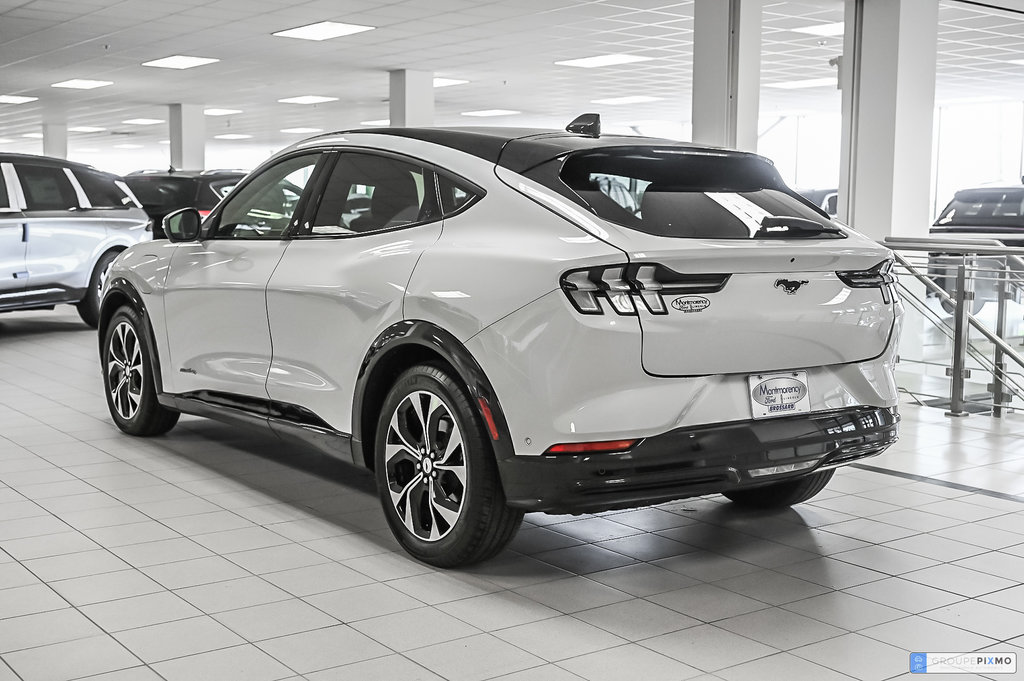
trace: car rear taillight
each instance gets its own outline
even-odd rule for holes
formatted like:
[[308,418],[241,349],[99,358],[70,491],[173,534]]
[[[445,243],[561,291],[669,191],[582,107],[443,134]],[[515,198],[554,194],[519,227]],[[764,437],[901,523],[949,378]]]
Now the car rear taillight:
[[633,448],[640,441],[637,439],[630,439],[626,440],[602,441],[595,442],[571,443],[556,444],[550,447],[545,451],[545,454],[582,454],[615,453],[624,452]]
[[667,314],[667,309],[663,296],[708,293],[713,293],[723,289],[731,275],[726,274],[684,274],[676,272],[660,264],[642,263],[643,264],[611,265],[572,270],[562,275],[559,285],[578,312],[585,314],[604,314],[602,299],[619,315],[637,315],[640,300],[651,314]]
[[835,273],[843,283],[852,288],[881,288],[883,297],[883,302],[887,304],[891,302],[894,296],[894,285],[896,281],[891,271],[894,264],[894,260],[886,260],[867,270],[851,271],[839,271]]

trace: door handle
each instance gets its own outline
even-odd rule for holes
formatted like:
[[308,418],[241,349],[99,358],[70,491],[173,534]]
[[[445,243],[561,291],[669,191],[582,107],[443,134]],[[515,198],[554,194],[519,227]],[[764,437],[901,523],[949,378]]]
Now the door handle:
[[22,223],[22,243],[28,243],[29,227],[28,223]]

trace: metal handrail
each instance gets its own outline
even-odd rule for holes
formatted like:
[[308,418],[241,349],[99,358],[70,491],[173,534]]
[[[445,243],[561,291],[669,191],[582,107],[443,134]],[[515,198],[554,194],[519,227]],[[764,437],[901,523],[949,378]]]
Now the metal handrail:
[[[1007,360],[1024,370],[1024,357],[1003,339],[1006,316],[1007,287],[1013,290],[1024,290],[1024,248],[1008,248],[994,235],[974,235],[963,238],[944,235],[925,238],[889,237],[884,240],[885,246],[903,251],[919,251],[946,256],[964,256],[964,262],[955,266],[941,265],[948,275],[956,278],[955,297],[934,281],[930,275],[922,271],[901,254],[893,254],[900,266],[947,306],[952,305],[955,317],[952,330],[947,321],[934,315],[923,315],[953,341],[953,365],[946,373],[952,378],[949,416],[964,416],[964,381],[969,374],[965,363],[968,355],[993,377],[993,416],[1000,416],[1005,398],[1024,397],[1024,385],[1018,381],[1016,373],[1007,370]],[[975,272],[998,273],[995,278],[1000,280],[997,328],[995,334],[968,310],[964,302],[971,299],[968,269]],[[1007,264],[1001,269],[967,268],[967,256],[997,256]],[[974,329],[995,347],[995,359],[990,361],[969,342],[969,329]],[[923,312],[928,307],[900,282],[899,287],[916,309]],[[934,264],[929,263],[929,268],[934,270]]]

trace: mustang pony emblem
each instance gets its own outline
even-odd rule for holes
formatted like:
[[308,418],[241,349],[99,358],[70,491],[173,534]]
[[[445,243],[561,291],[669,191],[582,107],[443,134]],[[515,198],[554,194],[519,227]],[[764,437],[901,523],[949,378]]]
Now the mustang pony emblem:
[[809,283],[807,280],[799,280],[799,281],[784,279],[777,279],[774,284],[774,287],[779,288],[784,288],[787,295],[794,295],[798,290],[802,286]]

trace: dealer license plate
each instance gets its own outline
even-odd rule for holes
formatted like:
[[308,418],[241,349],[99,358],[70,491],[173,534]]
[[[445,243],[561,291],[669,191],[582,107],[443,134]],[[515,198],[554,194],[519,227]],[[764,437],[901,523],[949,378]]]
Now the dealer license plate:
[[792,371],[767,374],[753,374],[748,377],[748,381],[753,418],[760,419],[806,413],[810,412],[810,402],[806,371]]

